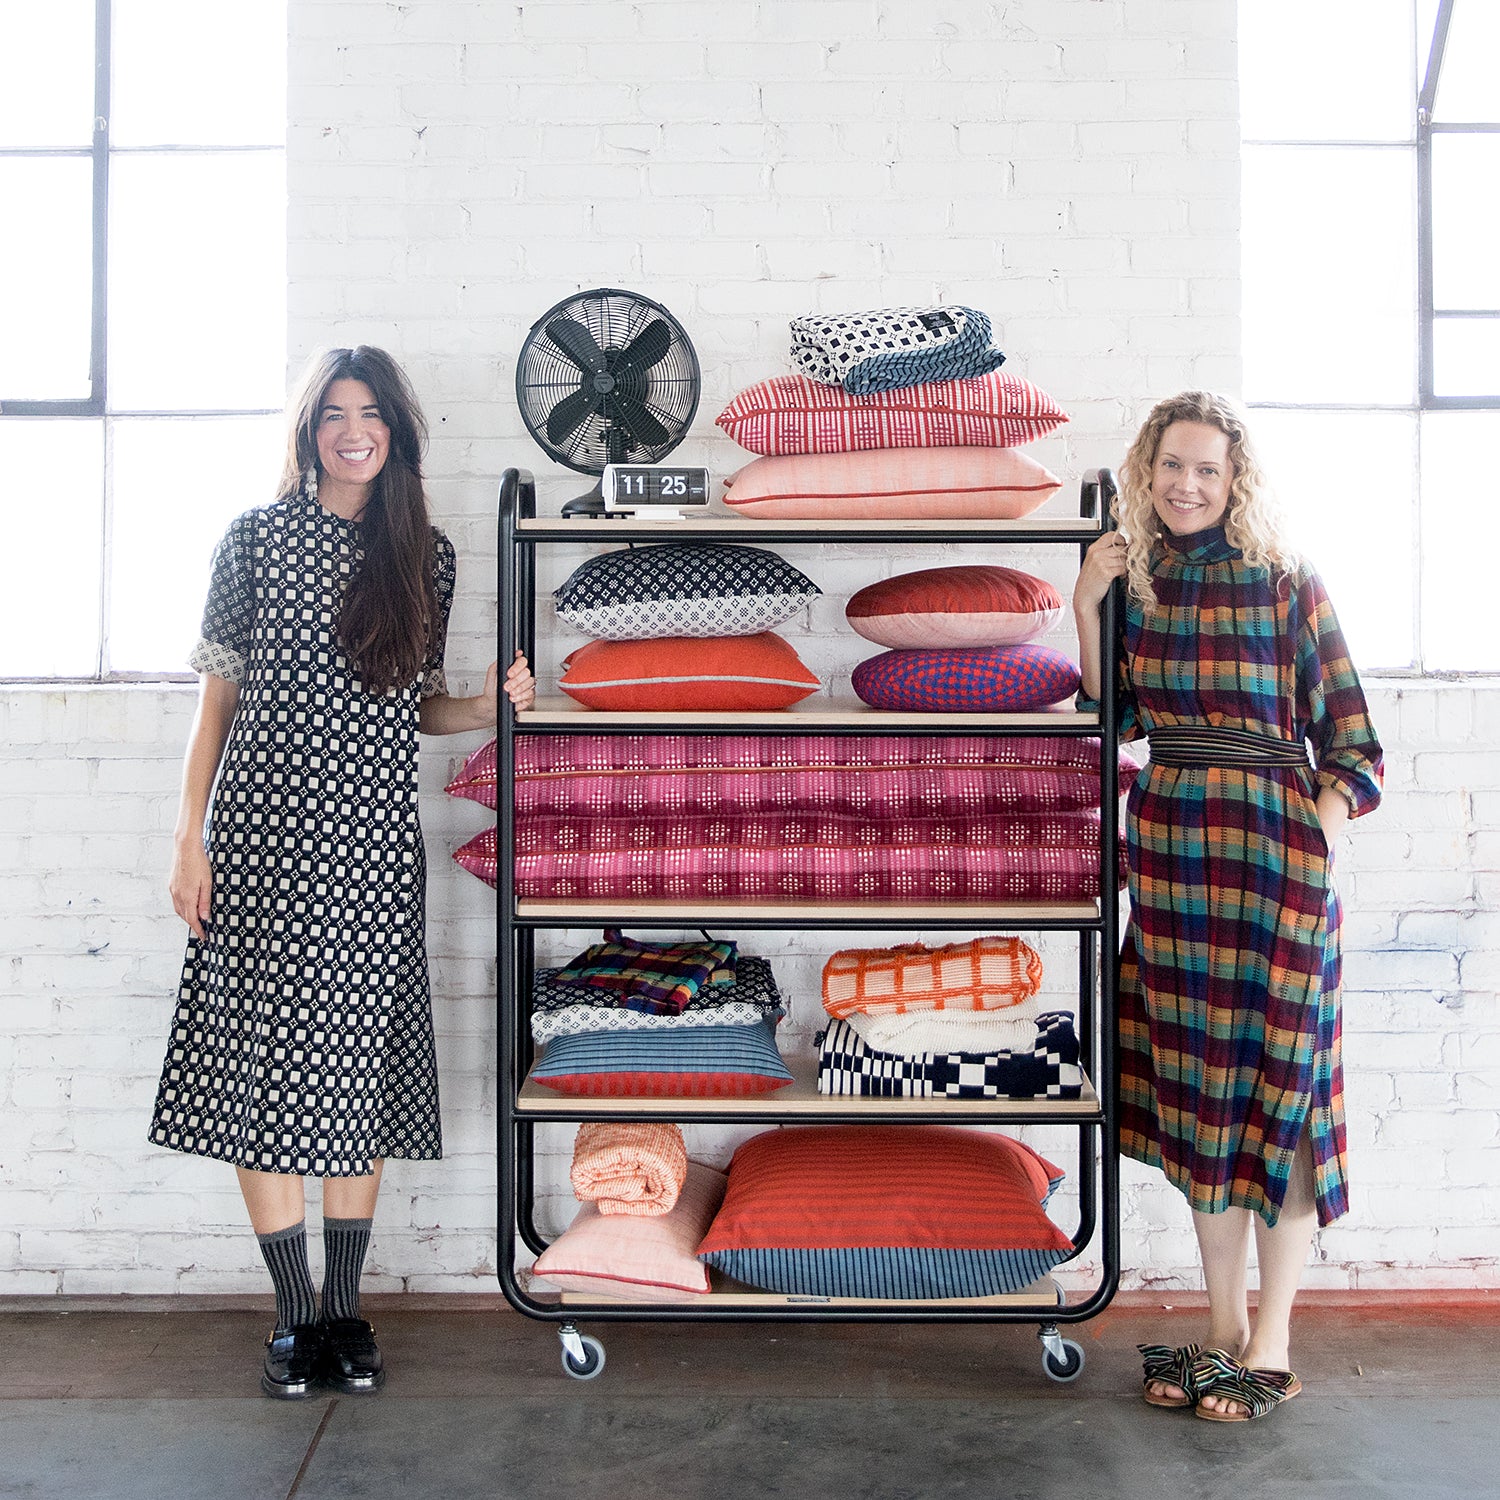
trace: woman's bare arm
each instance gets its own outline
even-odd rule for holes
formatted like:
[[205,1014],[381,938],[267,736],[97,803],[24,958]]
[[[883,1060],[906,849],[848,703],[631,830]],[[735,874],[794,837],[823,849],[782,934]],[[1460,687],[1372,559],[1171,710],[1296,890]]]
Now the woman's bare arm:
[[201,941],[210,910],[210,870],[202,838],[208,803],[240,697],[239,685],[209,673],[202,674],[198,708],[190,732],[184,765],[169,887],[174,909]]

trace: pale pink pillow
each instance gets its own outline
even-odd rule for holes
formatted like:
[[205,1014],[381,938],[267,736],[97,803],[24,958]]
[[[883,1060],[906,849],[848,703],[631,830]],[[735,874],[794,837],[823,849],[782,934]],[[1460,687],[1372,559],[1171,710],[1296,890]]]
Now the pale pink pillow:
[[953,447],[926,449],[898,449],[758,458],[727,480],[724,502],[739,514],[776,518],[829,520],[870,518],[1017,519],[1032,513],[1056,492],[1062,482],[1034,458],[1014,448]]
[[845,614],[852,628],[864,638],[892,648],[981,647],[1028,643],[1053,628],[1062,614],[1063,603],[1056,589],[1046,581],[1019,570],[996,565],[963,565],[914,571],[871,584],[850,597]]
[[652,1217],[605,1216],[591,1203],[583,1204],[568,1230],[548,1247],[534,1265],[535,1274],[565,1291],[647,1301],[673,1301],[709,1292],[708,1270],[695,1253],[723,1201],[727,1180],[724,1174],[689,1161],[685,1183],[671,1211]]

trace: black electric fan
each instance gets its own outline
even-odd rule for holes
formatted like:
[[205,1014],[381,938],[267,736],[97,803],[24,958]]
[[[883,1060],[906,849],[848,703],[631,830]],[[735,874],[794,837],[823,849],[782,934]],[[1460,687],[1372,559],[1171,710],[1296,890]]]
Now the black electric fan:
[[[700,367],[691,342],[678,320],[658,302],[628,291],[606,288],[580,292],[558,303],[535,322],[522,346],[516,368],[516,397],[525,426],[549,457],[579,472],[601,475],[607,463],[656,463],[681,443],[696,411],[700,392]],[[565,504],[563,516],[605,515],[601,485]]]

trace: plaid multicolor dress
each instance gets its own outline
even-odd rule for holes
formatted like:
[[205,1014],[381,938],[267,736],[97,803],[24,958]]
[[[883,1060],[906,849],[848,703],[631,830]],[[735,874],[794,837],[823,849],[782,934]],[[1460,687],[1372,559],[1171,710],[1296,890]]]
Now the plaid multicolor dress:
[[1169,725],[1213,725],[1311,744],[1314,765],[1307,767],[1144,767],[1127,802],[1129,923],[1120,958],[1121,1143],[1125,1154],[1162,1169],[1198,1212],[1244,1206],[1274,1225],[1283,1200],[1292,1158],[1304,1129],[1310,1131],[1319,1222],[1326,1225],[1348,1211],[1340,1049],[1341,911],[1314,802],[1322,786],[1340,790],[1357,818],[1379,803],[1382,756],[1344,640],[1320,580],[1304,563],[1287,579],[1247,565],[1218,528],[1169,545],[1154,574],[1158,607],[1148,612],[1126,596],[1120,729],[1127,740]]

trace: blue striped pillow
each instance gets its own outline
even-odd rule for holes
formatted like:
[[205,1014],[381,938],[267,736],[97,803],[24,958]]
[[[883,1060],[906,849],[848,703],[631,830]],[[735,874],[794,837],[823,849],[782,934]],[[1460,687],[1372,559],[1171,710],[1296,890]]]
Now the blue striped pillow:
[[771,1021],[745,1026],[701,1027],[679,1031],[639,1030],[587,1032],[553,1038],[531,1072],[531,1078],[541,1086],[575,1096],[665,1097],[705,1097],[738,1096],[766,1092],[786,1086],[793,1080],[777,1049]]

